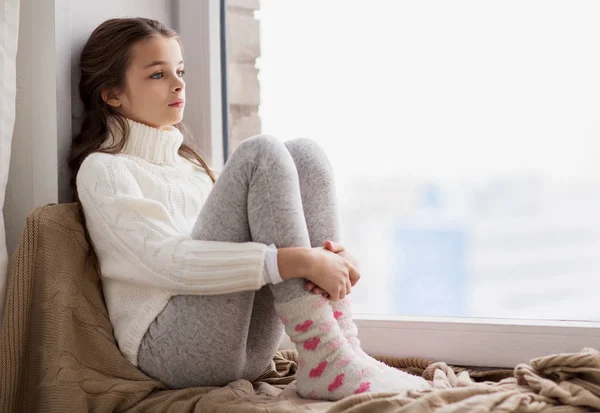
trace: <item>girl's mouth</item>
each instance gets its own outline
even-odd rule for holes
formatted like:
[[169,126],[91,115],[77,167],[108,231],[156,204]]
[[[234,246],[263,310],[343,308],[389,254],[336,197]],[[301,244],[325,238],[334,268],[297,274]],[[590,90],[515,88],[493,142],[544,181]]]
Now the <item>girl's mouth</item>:
[[182,100],[178,100],[174,102],[168,105],[168,106],[173,107],[180,108],[184,106],[184,101]]

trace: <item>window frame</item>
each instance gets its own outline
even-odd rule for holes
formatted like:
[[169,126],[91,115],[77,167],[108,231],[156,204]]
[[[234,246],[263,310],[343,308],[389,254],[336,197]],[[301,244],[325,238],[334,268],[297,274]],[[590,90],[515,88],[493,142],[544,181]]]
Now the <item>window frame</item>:
[[[393,316],[355,314],[354,319],[357,325],[363,349],[371,354],[398,357],[421,357],[459,365],[512,368],[518,364],[537,357],[564,352],[578,352],[587,347],[600,348],[600,322],[580,321],[441,317]],[[223,140],[227,135],[227,111],[222,110],[227,104],[226,89],[222,83],[222,73],[226,73],[226,42],[223,36],[222,24],[226,19],[220,14],[226,11],[225,0],[210,0],[199,2],[192,0],[179,0],[178,17],[180,32],[186,46],[186,66],[188,70],[188,101],[186,114],[193,115],[188,122],[199,136],[209,136],[210,140],[199,140],[199,146],[211,155],[212,167],[221,171],[226,159],[224,150],[227,146]],[[285,334],[278,348],[295,348]],[[189,44],[189,39],[196,39],[194,43]]]
[[224,137],[227,137],[226,118],[223,113],[224,102],[223,93],[222,73],[223,71],[221,39],[221,10],[224,0],[208,0],[204,1],[190,0],[175,0],[174,9],[174,25],[183,40],[186,75],[186,108],[183,121],[194,132],[194,136],[199,149],[210,167],[218,171],[222,170],[224,163]]

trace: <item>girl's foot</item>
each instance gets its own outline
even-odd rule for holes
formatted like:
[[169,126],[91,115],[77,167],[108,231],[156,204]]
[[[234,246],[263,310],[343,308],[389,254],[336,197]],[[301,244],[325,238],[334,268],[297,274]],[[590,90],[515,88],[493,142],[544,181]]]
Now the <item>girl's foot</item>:
[[339,325],[347,341],[353,350],[357,355],[378,368],[387,371],[391,368],[396,372],[396,378],[400,377],[413,382],[415,388],[431,388],[430,384],[423,378],[394,368],[370,356],[362,349],[360,341],[358,337],[358,329],[353,320],[353,314],[350,297],[346,296],[343,300],[333,301],[323,298],[328,301],[332,309],[333,314]]
[[379,366],[367,359],[358,355],[351,347],[339,326],[328,300],[323,301],[323,297],[307,294],[284,303],[275,302],[275,308],[285,327],[286,332],[295,344],[299,356],[296,377],[297,392],[301,397],[325,400],[338,400],[344,397],[365,392],[404,392],[411,389],[423,388],[429,385],[424,379],[407,374],[386,365]]

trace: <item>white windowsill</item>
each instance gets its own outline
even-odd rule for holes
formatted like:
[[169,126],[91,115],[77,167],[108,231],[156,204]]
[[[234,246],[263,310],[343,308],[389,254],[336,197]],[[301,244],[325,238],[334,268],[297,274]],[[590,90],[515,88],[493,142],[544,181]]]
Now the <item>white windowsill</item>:
[[[436,317],[365,315],[355,315],[354,320],[358,327],[359,335],[363,349],[370,354],[397,357],[420,357],[455,365],[510,368],[538,357],[565,352],[579,352],[585,347],[600,348],[600,322],[532,320]],[[280,348],[295,348],[286,335],[280,344]]]

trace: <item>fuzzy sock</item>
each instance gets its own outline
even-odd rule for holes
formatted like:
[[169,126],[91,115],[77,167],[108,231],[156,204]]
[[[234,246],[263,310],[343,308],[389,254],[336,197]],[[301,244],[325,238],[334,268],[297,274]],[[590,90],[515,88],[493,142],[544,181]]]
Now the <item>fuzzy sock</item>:
[[344,299],[336,301],[328,301],[331,307],[335,318],[337,321],[345,337],[357,355],[367,359],[371,359],[374,363],[381,367],[384,366],[389,367],[383,363],[376,360],[363,351],[361,345],[360,341],[358,338],[358,330],[356,325],[353,321],[353,316],[349,297],[345,297]]
[[319,295],[306,294],[284,303],[275,302],[275,308],[285,327],[286,332],[298,351],[298,368],[296,374],[296,391],[301,397],[305,398],[335,401],[350,395],[366,392],[403,392],[417,388],[423,388],[422,383],[413,379],[419,379],[428,385],[426,381],[415,376],[404,377],[397,374],[399,371],[388,366],[380,367],[356,354],[346,339],[327,300]]
[[[336,301],[329,301],[334,315],[348,343],[356,354],[374,365],[380,369],[387,369],[392,368],[384,363],[370,356],[362,349],[360,341],[358,337],[358,329],[353,320],[353,316],[351,300],[347,295],[344,299]],[[396,376],[403,376],[415,383],[415,388],[427,388],[431,386],[421,377],[393,368],[396,372]]]

